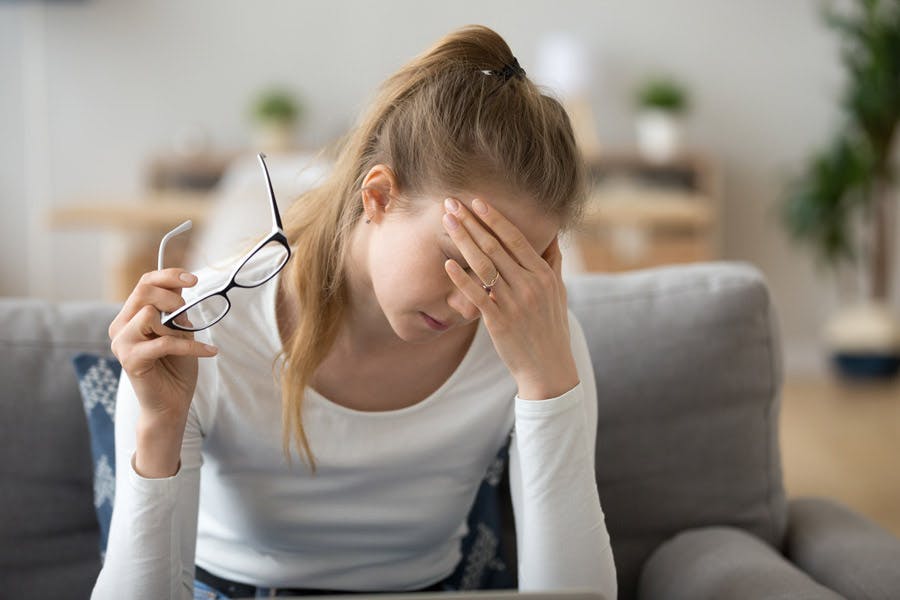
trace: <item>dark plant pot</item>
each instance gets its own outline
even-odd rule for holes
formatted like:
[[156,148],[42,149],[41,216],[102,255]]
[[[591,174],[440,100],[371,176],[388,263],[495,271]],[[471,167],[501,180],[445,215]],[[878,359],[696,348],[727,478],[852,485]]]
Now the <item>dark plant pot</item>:
[[837,352],[831,355],[832,364],[838,374],[849,379],[860,380],[886,380],[895,377],[900,371],[900,355],[894,354],[854,354]]
[[842,308],[830,317],[825,325],[824,338],[836,374],[847,379],[881,381],[895,377],[900,369],[900,320],[895,316],[893,306],[883,301],[865,300]]

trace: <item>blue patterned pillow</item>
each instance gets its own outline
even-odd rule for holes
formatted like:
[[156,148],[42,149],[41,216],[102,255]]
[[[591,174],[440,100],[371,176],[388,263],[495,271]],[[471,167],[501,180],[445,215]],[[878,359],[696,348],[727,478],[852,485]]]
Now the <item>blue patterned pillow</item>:
[[114,423],[115,400],[121,369],[120,363],[113,358],[88,354],[78,354],[73,360],[81,394],[90,436],[93,461],[94,487],[94,504],[100,529],[100,553],[101,561],[105,560],[105,555],[114,499],[115,478]]
[[516,576],[509,570],[504,557],[501,510],[502,504],[499,486],[501,482],[508,459],[510,437],[506,444],[498,451],[481,484],[467,519],[469,531],[462,541],[461,546],[462,557],[456,569],[445,581],[445,591],[501,589],[513,589],[517,587]]
[[[100,557],[104,560],[114,500],[115,475],[114,424],[115,401],[121,367],[115,358],[80,353],[73,359],[89,429],[94,466],[94,503],[100,528]],[[499,487],[508,459],[509,440],[500,450],[485,475],[467,519],[469,531],[461,544],[462,557],[455,571],[445,581],[446,590],[510,589],[516,587],[516,582],[503,557],[501,506]]]

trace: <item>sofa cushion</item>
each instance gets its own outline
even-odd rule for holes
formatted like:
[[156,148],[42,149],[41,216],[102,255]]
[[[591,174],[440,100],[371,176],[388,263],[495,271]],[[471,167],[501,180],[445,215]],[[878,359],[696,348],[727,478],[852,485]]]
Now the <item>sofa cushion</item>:
[[[703,599],[830,600],[840,600],[844,597],[823,586],[787,560],[775,549],[743,530],[730,527],[706,527],[684,531],[662,544],[649,558],[640,580],[639,599],[694,600]],[[851,598],[868,597],[862,595]]]
[[684,529],[711,526],[733,526],[751,533],[775,547],[780,547],[786,520],[785,494],[782,485],[777,425],[781,367],[776,317],[763,276],[750,264],[721,262],[663,267],[627,273],[581,275],[567,278],[569,304],[584,329],[594,366],[598,398],[596,477],[614,552],[621,598],[633,597],[642,564],[660,543]]
[[93,507],[93,487],[89,441],[75,374],[71,365],[72,356],[82,352],[108,353],[107,329],[119,308],[115,305],[79,302],[60,304],[40,300],[0,298],[0,379],[3,383],[0,401],[0,479],[4,482],[0,489],[0,579],[5,597],[60,598],[88,597],[101,567],[97,549],[99,531]]

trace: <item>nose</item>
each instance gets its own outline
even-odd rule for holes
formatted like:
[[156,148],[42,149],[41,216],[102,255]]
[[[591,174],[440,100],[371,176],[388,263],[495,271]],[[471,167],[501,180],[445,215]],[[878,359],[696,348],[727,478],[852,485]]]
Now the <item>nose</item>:
[[467,321],[471,321],[477,318],[480,314],[477,307],[467,298],[463,292],[454,286],[454,288],[447,297],[447,303],[452,309],[461,315]]

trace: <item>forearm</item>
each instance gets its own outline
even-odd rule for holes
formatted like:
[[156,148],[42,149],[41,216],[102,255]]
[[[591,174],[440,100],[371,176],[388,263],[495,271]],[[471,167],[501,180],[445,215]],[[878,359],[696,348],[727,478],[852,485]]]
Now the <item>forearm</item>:
[[[124,589],[130,599],[191,598],[196,537],[201,457],[198,429],[195,423],[178,428],[178,439],[186,441],[183,465],[179,466],[176,458],[176,475],[167,477],[143,477],[135,462],[140,451],[139,441],[154,439],[143,434],[155,430],[146,419],[142,424],[139,404],[127,378],[123,373],[116,402],[115,423],[116,476],[114,505],[105,560],[92,594],[94,600],[121,598]],[[148,449],[147,458],[154,456]]]
[[540,401],[516,399],[516,452],[509,467],[520,472],[519,491],[514,491],[520,499],[521,515],[517,515],[520,590],[548,590],[572,587],[596,590],[614,599],[616,591],[615,569],[603,512],[600,503],[593,469],[592,452],[588,441],[581,405],[582,389],[580,384],[562,396]]
[[196,500],[199,488],[199,468],[186,469],[176,477],[152,479],[143,478],[134,471],[127,460],[117,465],[123,472],[118,481],[115,503],[105,561],[92,593],[92,600],[120,598],[125,589],[129,598],[153,600],[161,598],[191,598],[190,582],[185,582],[184,569],[194,561],[193,548],[196,538]]

